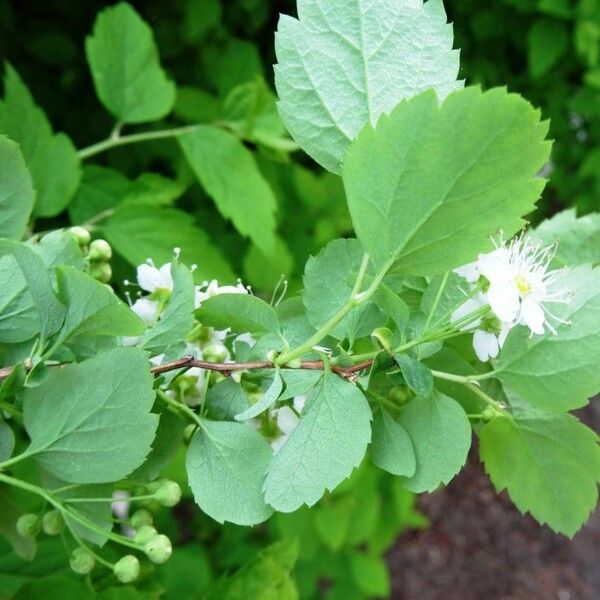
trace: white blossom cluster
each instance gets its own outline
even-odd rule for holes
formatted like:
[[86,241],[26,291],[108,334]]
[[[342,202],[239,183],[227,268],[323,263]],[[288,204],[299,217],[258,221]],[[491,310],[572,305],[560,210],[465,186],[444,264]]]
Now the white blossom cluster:
[[490,306],[490,313],[464,326],[463,330],[474,330],[473,345],[477,356],[482,362],[497,357],[511,329],[519,324],[528,327],[532,334],[542,335],[547,329],[556,334],[550,319],[556,322],[566,322],[551,313],[547,305],[553,303],[569,303],[568,291],[557,286],[557,279],[561,271],[549,269],[554,253],[554,246],[545,246],[529,238],[521,235],[508,243],[501,238],[496,249],[489,253],[479,255],[478,260],[458,268],[454,271],[470,283],[469,298],[452,314],[452,321],[456,322],[486,306]]

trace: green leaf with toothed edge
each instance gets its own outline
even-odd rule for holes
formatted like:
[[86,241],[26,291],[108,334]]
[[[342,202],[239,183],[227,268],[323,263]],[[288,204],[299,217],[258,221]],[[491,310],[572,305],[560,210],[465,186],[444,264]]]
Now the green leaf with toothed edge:
[[311,506],[317,502],[327,489],[331,490],[349,476],[362,460],[371,437],[370,423],[372,416],[367,400],[357,386],[331,373],[325,373],[320,382],[309,394],[298,425],[272,460],[264,483],[265,499],[275,509],[282,512],[292,512],[304,504]]
[[404,275],[435,275],[474,260],[479,252],[490,246],[490,236],[500,230],[510,235],[524,226],[522,217],[533,210],[545,183],[537,174],[548,160],[551,144],[545,140],[549,123],[540,121],[540,113],[521,97],[498,87],[483,93],[479,88],[470,87],[451,93],[440,106],[434,91],[428,91],[397,106],[389,116],[382,117],[375,127],[367,126],[352,144],[344,160],[343,175],[350,210],[356,233],[377,269],[391,266]]
[[264,521],[274,512],[264,501],[262,490],[263,481],[272,455],[268,442],[256,431],[244,423],[208,421],[203,420],[202,425],[193,436],[187,452],[186,465],[189,483],[197,503],[204,512],[221,524],[226,521],[240,525],[253,525]]
[[552,315],[566,322],[562,323],[548,314],[548,321],[556,330],[556,336],[549,330],[543,335],[531,335],[526,327],[517,327],[512,330],[506,341],[495,366],[496,376],[507,388],[517,394],[520,402],[548,412],[566,411],[586,405],[589,398],[600,389],[600,372],[598,356],[600,351],[600,267],[593,269],[588,264],[565,270],[553,281],[552,290],[563,290],[569,298],[569,304],[552,303],[547,305]]
[[288,130],[299,145],[320,164],[332,172],[339,173],[344,155],[350,143],[367,123],[375,124],[381,115],[389,112],[403,99],[411,97],[427,89],[433,89],[441,99],[464,83],[456,80],[459,68],[459,50],[452,50],[453,34],[441,0],[399,2],[395,0],[380,0],[374,3],[361,0],[351,3],[344,0],[297,0],[299,20],[285,15],[280,16],[275,42],[277,61],[275,68],[275,81],[280,100],[278,109]]
[[600,452],[597,435],[570,415],[551,415],[540,413],[512,417],[497,418],[484,426],[480,433],[480,455],[486,470],[498,492],[506,489],[519,510],[524,513],[528,512],[542,524],[546,523],[555,531],[571,537],[579,530],[595,507],[598,498],[597,485],[600,481]]
[[436,391],[426,398],[416,397],[404,408],[398,419],[399,424],[406,430],[412,442],[416,458],[416,473],[403,481],[405,487],[416,493],[431,492],[441,485],[446,484],[456,475],[465,463],[471,443],[471,426],[463,409],[456,401]]

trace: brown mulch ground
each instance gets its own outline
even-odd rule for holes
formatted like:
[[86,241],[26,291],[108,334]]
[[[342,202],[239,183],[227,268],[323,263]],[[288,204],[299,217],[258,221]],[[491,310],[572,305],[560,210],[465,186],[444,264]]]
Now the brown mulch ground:
[[[505,493],[498,497],[495,493],[474,452],[466,468],[446,489],[420,497],[420,509],[431,519],[431,527],[427,530],[402,535],[387,556],[392,575],[393,600],[600,600],[600,509],[593,515],[587,525],[571,540],[555,534],[546,527],[540,527],[532,518],[523,516],[513,507]],[[594,408],[588,407],[580,417],[596,431],[600,431],[600,400],[596,400]]]

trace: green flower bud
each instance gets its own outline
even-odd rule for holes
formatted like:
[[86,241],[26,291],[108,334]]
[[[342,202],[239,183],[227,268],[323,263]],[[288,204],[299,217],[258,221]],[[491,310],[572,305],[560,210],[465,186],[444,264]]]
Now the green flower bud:
[[144,509],[137,510],[131,517],[130,522],[132,527],[137,530],[144,526],[151,526],[153,523],[153,516],[148,510]]
[[97,239],[90,243],[88,254],[88,260],[95,262],[105,262],[109,260],[112,256],[112,248],[106,240],[101,239]]
[[91,237],[89,231],[83,227],[79,226],[74,226],[69,229],[69,231],[76,241],[81,248],[87,246],[90,242]]
[[180,486],[174,481],[167,480],[163,482],[161,486],[155,491],[155,497],[164,507],[172,507],[179,503],[182,494]]
[[140,571],[140,564],[138,559],[132,555],[126,555],[119,560],[113,567],[113,573],[120,582],[125,583],[129,583],[134,581],[138,578]]
[[482,420],[486,422],[488,422],[494,419],[498,416],[498,414],[496,410],[489,406],[483,410],[482,415]]
[[209,344],[202,349],[202,354],[204,359],[211,362],[222,362],[227,356],[227,349],[221,344]]
[[172,553],[172,547],[170,539],[166,536],[162,534],[156,536],[144,545],[144,552],[151,561],[156,564],[161,564],[167,561],[170,557]]
[[155,538],[158,534],[156,529],[152,526],[148,525],[142,525],[136,532],[134,538],[134,542],[143,545]]
[[112,276],[112,269],[108,263],[93,263],[90,267],[90,276],[102,283],[108,283]]
[[189,442],[197,428],[197,425],[193,424],[190,424],[185,427],[183,434],[184,440],[188,441]]
[[70,558],[70,566],[73,571],[78,574],[83,575],[87,574],[92,571],[95,565],[95,558],[84,548],[79,547],[74,550],[73,551]]
[[37,514],[27,513],[19,517],[16,524],[16,529],[19,534],[24,537],[35,537],[41,532],[41,521]]
[[42,519],[42,528],[44,532],[48,535],[52,536],[57,535],[61,532],[64,526],[64,521],[62,516],[59,511],[55,510],[51,510],[45,514]]

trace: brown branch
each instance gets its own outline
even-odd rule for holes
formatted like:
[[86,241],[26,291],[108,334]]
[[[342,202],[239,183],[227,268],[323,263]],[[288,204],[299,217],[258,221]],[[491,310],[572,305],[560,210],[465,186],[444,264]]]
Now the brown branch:
[[[175,370],[194,367],[219,372],[228,375],[234,371],[268,369],[273,369],[277,367],[272,361],[259,361],[240,363],[215,363],[196,359],[193,357],[189,356],[160,365],[152,367],[150,370],[153,374],[158,375]],[[331,371],[344,378],[351,378],[361,371],[370,368],[373,363],[372,359],[349,366],[331,365]],[[324,370],[325,366],[322,360],[302,361],[297,369],[304,370]],[[8,378],[16,367],[14,365],[8,367],[0,368],[0,381]],[[25,371],[30,370],[31,366],[25,365]],[[63,365],[53,365],[58,367]]]

